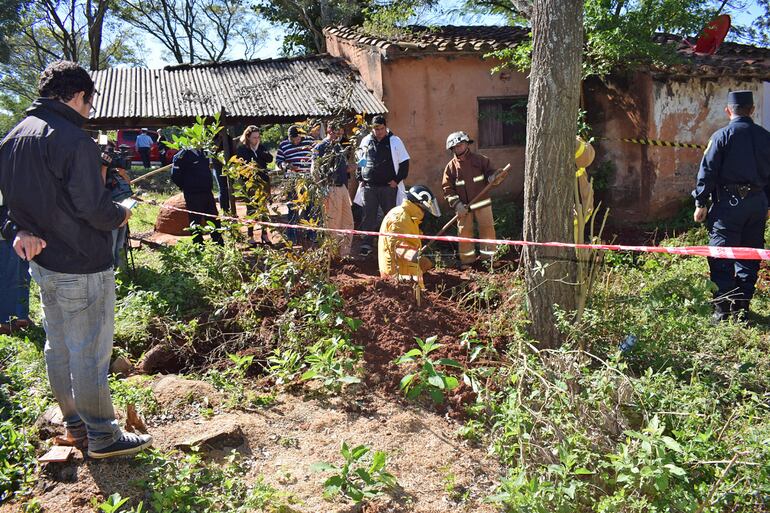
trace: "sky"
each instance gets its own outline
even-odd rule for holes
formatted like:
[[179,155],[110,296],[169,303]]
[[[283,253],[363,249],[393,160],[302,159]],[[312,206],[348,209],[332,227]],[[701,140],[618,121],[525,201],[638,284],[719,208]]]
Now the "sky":
[[[505,19],[501,16],[463,16],[458,14],[464,0],[442,0],[438,3],[440,11],[453,13],[451,14],[427,14],[423,13],[417,21],[422,24],[487,25],[506,24]],[[268,36],[254,56],[259,59],[279,58],[284,31],[280,26],[265,24]],[[153,38],[148,37],[145,41],[146,50],[146,63],[148,68],[157,69],[175,63],[173,59],[165,58],[163,46]],[[762,12],[762,8],[756,0],[746,0],[746,10],[740,11],[727,11],[733,19],[733,25],[748,25]],[[243,46],[239,44],[235,47],[230,55],[231,59],[243,58]]]
[[[506,24],[503,16],[463,16],[456,14],[446,15],[424,14],[419,19],[419,23],[466,25],[476,24],[481,25],[487,25]],[[284,34],[284,30],[280,26],[264,24],[269,35],[254,57],[258,59],[280,58],[280,50]],[[173,58],[164,58],[164,47],[153,38],[147,37],[144,43],[147,50],[146,57],[147,68],[154,69],[162,68],[167,65],[176,64]],[[438,7],[443,11],[457,11],[463,3],[463,0],[441,0]],[[235,47],[230,55],[231,59],[243,58],[243,46],[240,44]]]

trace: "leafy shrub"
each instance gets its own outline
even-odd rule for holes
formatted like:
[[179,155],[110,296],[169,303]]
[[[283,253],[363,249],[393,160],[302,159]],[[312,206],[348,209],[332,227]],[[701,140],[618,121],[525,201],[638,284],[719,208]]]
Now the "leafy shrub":
[[436,367],[440,366],[462,368],[460,363],[452,359],[442,358],[435,360],[429,359],[429,354],[443,346],[436,343],[436,335],[423,340],[416,337],[418,348],[413,348],[393,362],[399,365],[412,364],[417,364],[418,368],[417,372],[407,374],[400,380],[400,387],[409,399],[416,399],[424,393],[428,394],[434,403],[442,403],[444,399],[444,393],[450,391],[458,386],[459,382],[457,378],[446,374]]
[[159,406],[151,387],[148,382],[152,380],[150,376],[138,376],[129,381],[118,378],[113,375],[110,378],[110,391],[113,403],[116,406],[124,408],[129,404],[134,404],[140,413],[144,413],[151,414],[156,412]]
[[677,511],[695,511],[703,504],[702,512],[762,510],[770,500],[770,465],[767,461],[770,408],[756,401],[757,394],[731,391],[696,379],[686,383],[671,368],[659,372],[649,369],[637,377],[630,375],[627,363],[619,356],[606,361],[566,348],[556,351],[544,350],[534,353],[517,353],[495,381],[504,384],[486,410],[478,413],[477,421],[487,421],[490,445],[510,470],[499,489],[489,500],[500,504],[506,511],[626,513]]
[[[12,497],[18,491],[24,491],[34,483],[36,468],[35,453],[34,448],[24,432],[18,429],[12,421],[2,420],[0,424],[0,504]],[[4,413],[0,409],[0,414]]]
[[387,453],[377,450],[368,462],[366,457],[370,452],[370,448],[362,445],[350,449],[344,441],[340,452],[344,460],[342,465],[338,466],[323,462],[317,463],[311,466],[311,470],[322,472],[331,472],[335,473],[324,482],[325,496],[330,499],[339,494],[351,499],[356,503],[373,498],[397,486],[396,478],[386,471]]
[[[339,392],[343,385],[361,382],[358,376],[362,349],[351,343],[351,335],[360,325],[360,321],[349,318],[342,313],[344,305],[341,296],[335,287],[329,283],[319,282],[311,286],[301,295],[289,299],[287,308],[278,321],[278,345],[268,359],[270,372],[279,384],[288,383],[296,379],[318,381],[326,389],[333,392]],[[312,344],[307,346],[307,340],[317,340]]]

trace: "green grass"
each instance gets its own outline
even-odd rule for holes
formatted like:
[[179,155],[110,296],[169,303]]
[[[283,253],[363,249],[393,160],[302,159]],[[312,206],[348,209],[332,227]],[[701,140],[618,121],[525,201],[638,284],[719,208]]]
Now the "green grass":
[[[159,205],[152,205],[154,204],[139,202],[132,211],[132,215],[129,221],[129,229],[132,234],[136,234],[150,232],[154,230],[154,226],[161,209]],[[141,199],[151,199],[156,201],[161,204],[166,198],[160,195],[154,195],[144,194]]]

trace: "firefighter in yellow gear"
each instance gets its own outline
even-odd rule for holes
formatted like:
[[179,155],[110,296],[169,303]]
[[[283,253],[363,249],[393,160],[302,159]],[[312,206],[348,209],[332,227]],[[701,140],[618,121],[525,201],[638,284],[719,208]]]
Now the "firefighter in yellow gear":
[[[392,276],[402,280],[416,281],[424,289],[423,273],[432,268],[433,264],[428,258],[420,255],[422,240],[414,238],[399,238],[391,236],[380,236],[378,242],[378,259],[380,273],[382,277]],[[380,232],[417,235],[421,234],[420,225],[426,212],[436,217],[441,215],[437,200],[433,194],[427,187],[420,185],[415,185],[408,190],[402,204],[390,210],[384,218],[380,228]]]

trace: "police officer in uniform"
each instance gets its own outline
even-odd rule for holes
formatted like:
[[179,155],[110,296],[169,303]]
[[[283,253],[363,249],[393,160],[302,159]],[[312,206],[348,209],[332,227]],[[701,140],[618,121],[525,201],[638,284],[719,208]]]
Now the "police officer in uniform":
[[[710,235],[709,246],[763,248],[765,226],[768,213],[768,199],[770,195],[770,132],[755,124],[751,117],[754,111],[753,95],[751,91],[733,91],[728,94],[726,112],[730,119],[730,124],[712,134],[700,166],[696,187],[692,194],[696,205],[694,216],[696,222],[706,221]],[[760,262],[756,260],[741,260],[709,257],[711,279],[719,289],[715,294],[713,318],[714,322],[727,320],[731,315],[745,319],[749,311],[749,304],[754,293]]]
[[[183,191],[186,209],[196,213],[187,212],[193,234],[193,242],[200,245],[204,243],[203,234],[197,228],[213,223],[215,230],[210,232],[211,239],[219,245],[223,245],[223,238],[219,230],[221,226],[215,201],[212,193],[213,179],[210,159],[202,148],[189,148],[181,151],[174,156],[171,174],[171,180]],[[209,214],[207,217],[201,214]]]

